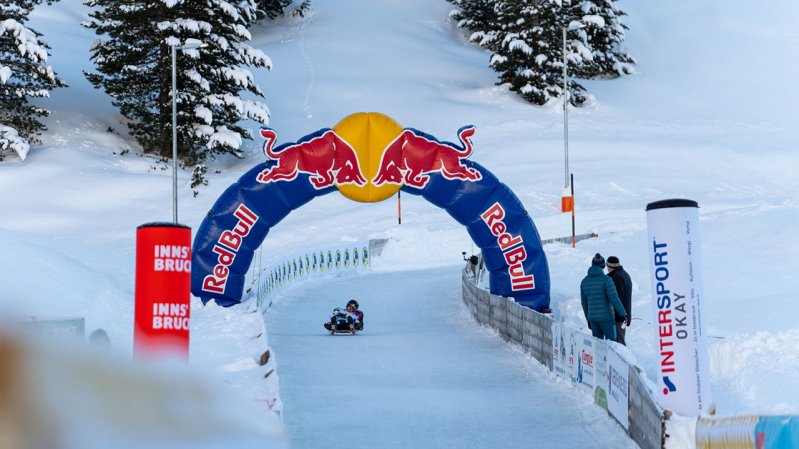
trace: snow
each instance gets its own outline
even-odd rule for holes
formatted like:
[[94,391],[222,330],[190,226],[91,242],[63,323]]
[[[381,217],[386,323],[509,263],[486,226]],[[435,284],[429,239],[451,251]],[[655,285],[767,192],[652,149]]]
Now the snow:
[[0,66],[0,82],[1,84],[5,84],[12,74],[13,73],[10,67],[4,66]]
[[[656,346],[648,268],[645,205],[674,196],[699,202],[710,360],[712,396],[720,415],[799,413],[799,331],[794,283],[799,263],[794,225],[799,222],[799,155],[795,152],[798,94],[794,53],[799,2],[778,0],[766,9],[756,2],[732,0],[723,8],[700,2],[620,2],[628,27],[625,44],[637,60],[636,75],[612,80],[579,81],[597,98],[591,108],[569,109],[569,164],[575,178],[576,232],[599,234],[572,247],[554,243],[545,247],[552,277],[552,309],[570,325],[585,330],[577,289],[594,253],[618,256],[633,280],[633,322],[627,336],[630,352],[651,379],[655,376]],[[353,239],[390,237],[377,273],[343,282],[308,284],[277,301],[268,338],[260,336],[260,316],[245,306],[229,309],[193,304],[190,368],[202,370],[222,385],[256,401],[260,412],[285,408],[286,431],[299,448],[327,430],[363,433],[387,443],[390,431],[380,416],[385,410],[436,446],[472,434],[476,419],[488,429],[521,419],[512,410],[525,410],[529,419],[501,436],[508,445],[550,416],[559,426],[582,421],[613,446],[622,432],[580,392],[553,379],[543,368],[484,329],[475,332],[458,299],[461,251],[474,251],[467,232],[443,211],[412,195],[402,195],[402,225],[397,225],[395,200],[363,205],[331,193],[296,210],[273,229],[261,249],[265,265],[295,251]],[[476,124],[474,159],[513,189],[532,216],[543,239],[570,235],[571,215],[559,213],[564,177],[562,104],[532,107],[497,84],[487,52],[469,45],[447,16],[452,6],[445,1],[361,2],[354,0],[313,0],[309,17],[287,17],[252,30],[252,46],[275,62],[272,71],[253,69],[251,73],[266,94],[270,124],[284,143],[334,124],[352,112],[377,111],[450,142],[463,124]],[[93,89],[81,72],[94,69],[87,53],[96,37],[79,26],[90,10],[78,1],[37,6],[30,23],[52,47],[48,62],[71,87],[54,90],[41,104],[53,111],[41,146],[30,147],[24,164],[12,154],[0,163],[0,262],[1,314],[85,316],[87,333],[101,327],[109,333],[112,347],[124,357],[132,354],[132,311],[135,230],[138,225],[172,218],[171,165],[141,155],[125,134],[124,121],[103,92]],[[242,173],[263,160],[258,141],[242,143],[243,159],[226,156],[209,162],[209,183],[194,196],[188,169],[178,172],[180,220],[196,230],[212,204]],[[373,320],[364,335],[326,340],[319,322],[355,290]],[[317,382],[349,392],[366,380],[383,406],[356,407],[360,424],[344,423],[342,414],[321,412],[330,405],[331,392],[317,390]],[[424,304],[434,309],[415,335],[402,335],[389,318],[389,311],[425,298],[411,290],[418,284],[437,293]],[[297,367],[330,356],[331,348],[348,349],[371,369],[353,373],[332,368],[313,377]],[[253,365],[268,344],[273,350],[284,403],[265,404],[274,393],[276,375],[264,379],[263,367]],[[446,349],[471,351],[495,365],[475,365],[475,356],[453,357]],[[566,448],[579,446],[581,435],[560,435]],[[408,406],[400,391],[424,401],[422,409]],[[540,399],[524,402],[512,395],[518,390]],[[206,127],[220,139],[230,138],[225,131]],[[399,352],[407,363],[397,366],[391,356]],[[474,369],[490,380],[469,377]],[[383,430],[369,434],[363,424]]]
[[[24,161],[30,149],[30,145],[26,141],[21,138],[16,130],[7,126],[0,124],[0,149],[14,151],[20,159]],[[0,70],[0,76],[2,76],[2,70]]]
[[7,19],[0,22],[0,35],[7,33],[11,34],[15,39],[18,51],[21,56],[33,62],[46,62],[48,57],[46,49],[42,46],[33,32],[24,25],[13,19]]

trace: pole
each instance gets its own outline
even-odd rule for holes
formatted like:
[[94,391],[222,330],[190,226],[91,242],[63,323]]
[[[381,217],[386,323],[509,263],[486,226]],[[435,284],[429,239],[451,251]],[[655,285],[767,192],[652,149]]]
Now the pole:
[[562,27],[563,47],[562,55],[563,61],[563,80],[564,84],[563,101],[564,133],[564,147],[565,169],[565,183],[564,188],[569,187],[569,173],[568,140],[568,98],[569,96],[567,79],[567,68],[566,47],[567,31],[566,27]]
[[177,204],[178,200],[177,191],[177,122],[176,89],[176,53],[177,49],[175,45],[171,45],[172,77],[172,142],[173,164],[173,220],[176,225],[178,222],[178,212]]
[[[573,203],[572,206],[571,210],[572,224],[572,246],[574,249],[576,244],[575,223],[575,207]],[[573,174],[571,174],[571,192],[572,202],[574,198],[574,193]]]
[[401,190],[399,190],[397,191],[398,195],[397,207],[398,213],[398,224],[401,224]]

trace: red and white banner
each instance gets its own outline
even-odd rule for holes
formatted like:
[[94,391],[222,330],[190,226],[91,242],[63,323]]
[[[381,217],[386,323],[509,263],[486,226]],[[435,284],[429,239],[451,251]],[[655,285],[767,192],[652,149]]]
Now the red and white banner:
[[134,341],[134,356],[138,359],[151,359],[163,357],[174,357],[187,360],[189,352],[190,287],[191,279],[191,228],[183,225],[168,223],[152,223],[138,226],[136,240],[136,273],[135,296]]

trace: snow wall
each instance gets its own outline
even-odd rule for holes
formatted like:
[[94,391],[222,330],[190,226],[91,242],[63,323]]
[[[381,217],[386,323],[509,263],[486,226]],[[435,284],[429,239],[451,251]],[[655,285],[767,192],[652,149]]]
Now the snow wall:
[[483,271],[468,262],[462,273],[462,297],[476,320],[497,330],[505,339],[519,344],[537,360],[559,376],[570,381],[579,389],[594,397],[595,404],[605,409],[625,430],[642,449],[663,449],[665,440],[664,423],[664,413],[646,385],[647,380],[641,375],[636,367],[626,362],[612,347],[617,344],[595,338],[554,320],[550,316],[522,306],[507,298],[495,295],[479,287]]

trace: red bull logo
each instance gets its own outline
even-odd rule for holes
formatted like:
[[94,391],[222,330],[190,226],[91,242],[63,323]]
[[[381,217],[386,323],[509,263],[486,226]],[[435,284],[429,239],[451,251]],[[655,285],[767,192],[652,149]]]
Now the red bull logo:
[[271,129],[265,128],[260,130],[260,134],[265,140],[263,150],[266,156],[279,162],[276,166],[263,170],[257,177],[258,182],[264,183],[295,180],[300,173],[312,175],[310,181],[314,188],[321,189],[337,184],[354,184],[360,186],[366,185],[367,181],[362,174],[357,156],[352,146],[330,129],[326,130],[321,134],[307,141],[289,144],[273,150],[273,146],[276,140],[276,132]]
[[217,256],[217,263],[214,267],[211,273],[204,277],[202,284],[202,290],[207,292],[220,293],[224,293],[228,278],[230,274],[230,267],[234,262],[244,240],[260,217],[241,203],[233,214],[237,221],[232,230],[226,230],[222,232],[212,250]]
[[477,181],[481,179],[480,172],[463,164],[462,160],[471,155],[473,148],[470,138],[475,132],[474,126],[465,126],[458,131],[458,137],[462,146],[460,147],[448,142],[440,142],[433,137],[413,129],[406,129],[384,149],[378,172],[371,181],[376,186],[387,184],[407,185],[418,188],[423,188],[429,180],[429,173],[440,172],[444,178]]
[[535,289],[535,280],[534,275],[525,273],[523,263],[527,258],[527,254],[522,236],[520,235],[513,236],[507,232],[507,227],[504,221],[506,215],[506,211],[499,202],[495,202],[491,207],[481,214],[481,218],[495,238],[505,260],[508,266],[508,274],[510,278],[512,291]]

